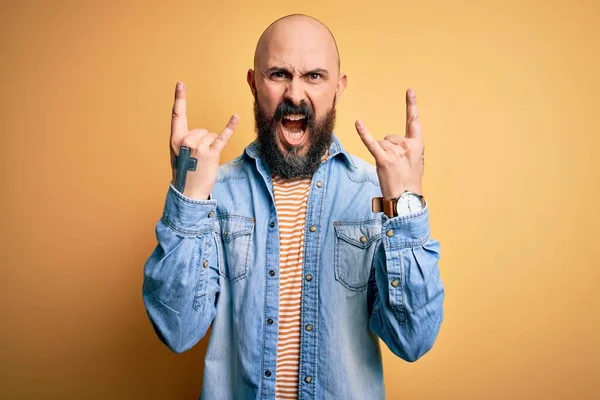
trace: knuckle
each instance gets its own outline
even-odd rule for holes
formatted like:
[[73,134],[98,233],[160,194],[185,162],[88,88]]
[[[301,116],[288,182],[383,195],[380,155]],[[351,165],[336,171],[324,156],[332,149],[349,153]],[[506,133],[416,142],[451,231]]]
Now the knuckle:
[[419,120],[419,114],[417,114],[412,116],[408,119],[407,123],[409,124],[409,125],[414,122],[418,122]]
[[183,115],[183,111],[180,109],[176,107],[173,107],[172,110],[172,117],[177,118],[182,116]]
[[187,135],[189,136],[184,137],[182,141],[181,145],[191,148],[195,148],[195,143],[194,139],[192,135]]

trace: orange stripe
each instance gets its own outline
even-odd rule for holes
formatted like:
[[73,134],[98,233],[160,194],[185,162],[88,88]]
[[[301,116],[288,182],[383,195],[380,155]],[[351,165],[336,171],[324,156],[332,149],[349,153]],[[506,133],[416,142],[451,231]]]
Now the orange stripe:
[[278,177],[273,177],[273,187],[279,227],[280,241],[280,290],[279,307],[277,365],[276,395],[277,399],[290,398],[297,399],[297,391],[300,350],[301,318],[300,311],[303,273],[302,269],[303,261],[304,235],[306,215],[306,206],[311,180],[307,178],[301,178],[285,181]]

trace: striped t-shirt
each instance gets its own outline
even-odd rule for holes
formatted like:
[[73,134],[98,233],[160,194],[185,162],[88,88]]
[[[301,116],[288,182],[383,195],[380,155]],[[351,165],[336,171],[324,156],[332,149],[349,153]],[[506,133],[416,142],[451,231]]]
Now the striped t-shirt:
[[286,180],[273,176],[273,185],[275,204],[279,223],[280,245],[280,299],[277,356],[276,385],[276,399],[296,399],[298,395],[299,356],[300,352],[302,274],[304,243],[304,232],[306,213],[306,208],[311,178],[302,178]]

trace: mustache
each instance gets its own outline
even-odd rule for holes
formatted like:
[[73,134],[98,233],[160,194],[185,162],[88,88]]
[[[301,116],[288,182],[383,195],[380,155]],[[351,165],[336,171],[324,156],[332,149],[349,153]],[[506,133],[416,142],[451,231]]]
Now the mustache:
[[284,99],[278,106],[274,113],[274,114],[272,119],[274,123],[282,122],[280,121],[286,116],[296,114],[305,115],[307,123],[311,124],[310,123],[314,121],[314,111],[310,105],[304,102],[299,103],[301,104],[296,105],[288,99]]

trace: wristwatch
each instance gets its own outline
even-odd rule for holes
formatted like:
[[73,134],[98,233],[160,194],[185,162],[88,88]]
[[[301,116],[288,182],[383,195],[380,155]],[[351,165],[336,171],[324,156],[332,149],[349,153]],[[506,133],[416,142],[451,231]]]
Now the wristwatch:
[[372,200],[372,210],[374,213],[383,212],[389,217],[393,217],[405,215],[422,210],[426,206],[425,198],[420,194],[407,190],[398,197],[390,200],[387,200],[382,197],[374,197]]

